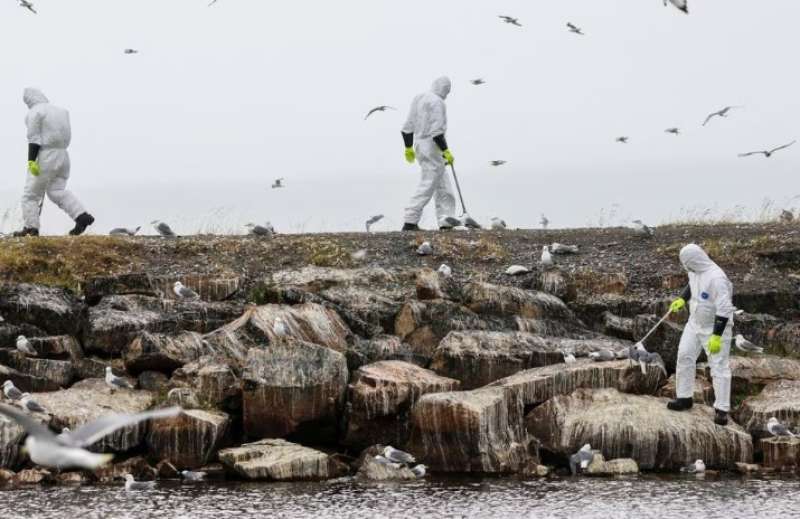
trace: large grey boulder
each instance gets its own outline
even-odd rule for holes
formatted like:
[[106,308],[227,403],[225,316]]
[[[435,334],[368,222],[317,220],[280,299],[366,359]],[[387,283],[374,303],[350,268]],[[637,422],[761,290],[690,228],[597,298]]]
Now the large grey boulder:
[[0,313],[9,324],[28,324],[44,329],[49,335],[76,335],[81,328],[85,319],[85,308],[70,290],[29,284],[0,283]]
[[0,350],[0,363],[13,369],[27,376],[28,381],[25,385],[27,391],[53,391],[63,387],[68,387],[76,376],[71,361],[53,360],[42,358],[29,357],[21,352],[14,350]]
[[249,480],[288,481],[321,480],[339,477],[346,474],[348,468],[323,452],[279,439],[267,439],[218,452],[219,459],[226,468],[234,472],[239,476]]
[[190,388],[205,406],[225,409],[231,411],[241,411],[242,389],[240,370],[236,369],[223,359],[210,356],[204,356],[194,362],[185,365],[174,372],[169,385],[174,388]]
[[401,341],[399,337],[392,335],[380,335],[369,339],[356,338],[348,347],[346,354],[348,368],[351,372],[356,370],[363,366],[376,362],[387,360],[400,360],[427,366],[429,359],[418,359],[416,358],[410,345]]
[[800,380],[780,380],[769,383],[759,395],[747,397],[735,413],[736,420],[756,438],[762,438],[770,435],[766,428],[768,420],[773,417],[777,418],[791,430],[800,430]]
[[168,374],[177,369],[204,356],[214,356],[221,358],[230,359],[231,363],[239,364],[246,358],[247,349],[241,345],[231,342],[222,344],[218,342],[213,344],[205,340],[198,332],[186,332],[175,335],[167,335],[142,332],[125,348],[124,357],[126,369],[134,375],[145,371],[158,371]]
[[217,450],[222,446],[230,425],[230,417],[225,413],[200,410],[188,410],[179,416],[172,418],[156,421],[150,424],[146,439],[149,454],[160,460],[167,460],[179,469],[188,469],[201,467],[214,460]]

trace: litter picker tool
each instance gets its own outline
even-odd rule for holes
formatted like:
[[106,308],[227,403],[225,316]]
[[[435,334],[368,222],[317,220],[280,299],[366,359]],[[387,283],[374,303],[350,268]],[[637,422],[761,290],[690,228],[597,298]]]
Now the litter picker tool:
[[450,164],[459,197],[462,207],[462,215],[461,220],[464,226],[475,229],[481,229],[481,226],[474,219],[470,217],[466,209],[462,193],[456,172],[453,164]]
[[642,339],[635,344],[635,346],[639,346],[639,345],[643,346],[643,344],[668,318],[672,312],[668,311],[655,325]]

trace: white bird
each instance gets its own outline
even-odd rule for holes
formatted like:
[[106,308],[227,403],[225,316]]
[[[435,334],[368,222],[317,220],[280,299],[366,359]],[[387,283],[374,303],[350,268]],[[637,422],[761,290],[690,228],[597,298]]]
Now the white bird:
[[367,249],[363,248],[351,253],[351,258],[355,261],[362,261],[366,258],[368,253]]
[[548,226],[550,222],[548,218],[543,214],[541,216],[540,224],[544,230],[547,230]]
[[492,230],[504,230],[508,227],[505,221],[497,217],[493,217],[491,220],[490,226]]
[[770,150],[756,151],[739,154],[739,157],[748,157],[753,155],[762,154],[767,158],[769,158],[776,152],[790,147],[796,143],[796,141],[791,141],[793,142],[780,146],[779,146]]
[[649,227],[640,220],[635,220],[630,222],[635,234],[646,237],[650,237],[654,236],[655,230]]
[[277,317],[273,324],[273,330],[277,336],[281,337],[289,335],[289,330],[288,326],[282,317]]
[[437,272],[443,276],[444,277],[451,277],[452,275],[452,269],[447,264],[443,264],[438,268]]
[[386,446],[382,452],[383,456],[389,460],[395,463],[408,464],[415,463],[416,461],[415,457],[407,452],[401,451],[390,446]]
[[125,474],[125,491],[138,491],[151,490],[155,488],[157,482],[153,481],[139,482],[135,480],[133,475],[129,474]]
[[421,256],[428,256],[433,254],[433,248],[429,241],[428,243],[427,241],[421,244],[417,249],[417,254]]
[[522,27],[522,25],[517,18],[512,17],[503,15],[499,15],[498,17],[504,22],[508,24],[514,25],[520,27]]
[[19,0],[19,6],[27,9],[33,13],[38,14],[34,7],[33,3],[27,0]]
[[491,160],[489,164],[494,167],[498,167],[506,164],[508,162],[504,160]]
[[616,138],[616,142],[620,143],[627,144],[629,140],[629,137],[625,136],[621,136]]
[[[469,229],[481,229],[481,225],[469,215],[465,213],[462,215],[460,220],[456,218],[451,217],[447,217],[448,223],[452,223],[454,227],[461,225]],[[454,223],[449,221],[454,219]]]
[[200,297],[198,294],[190,288],[185,286],[179,281],[176,281],[173,286],[173,293],[180,299],[198,300]]
[[764,353],[764,348],[756,345],[744,338],[744,336],[740,334],[735,336],[735,341],[734,341],[736,348],[743,352],[752,353]]
[[251,235],[268,238],[273,238],[274,230],[268,222],[265,226],[249,223],[245,225]]
[[133,386],[125,379],[121,377],[114,375],[111,367],[108,365],[105,369],[105,381],[107,385],[113,389],[121,389],[119,388],[133,389]]
[[26,392],[21,395],[20,404],[22,408],[28,411],[38,413],[45,413],[47,412],[39,403],[32,399],[32,396]]
[[478,86],[483,85],[487,82],[482,78],[478,78],[471,80],[470,83],[475,86]]
[[113,454],[98,454],[84,449],[117,430],[146,420],[179,416],[183,409],[177,407],[134,414],[107,415],[84,425],[77,430],[61,437],[57,436],[47,427],[30,416],[12,407],[0,404],[0,413],[11,418],[24,428],[28,435],[24,444],[32,462],[45,467],[60,469],[77,468],[93,470],[106,464],[113,458]]
[[151,223],[160,236],[165,237],[176,237],[176,234],[172,230],[169,225],[164,222],[157,220],[155,220]]
[[600,350],[588,353],[588,357],[596,362],[613,361],[617,359],[617,355],[614,351],[607,349],[600,349]]
[[715,117],[727,118],[729,111],[736,108],[741,108],[741,106],[726,106],[720,110],[712,113],[707,116],[702,126],[705,126]]
[[203,481],[207,476],[207,472],[197,471],[184,470],[180,472],[181,476],[184,480],[191,481]]
[[366,232],[369,233],[371,229],[371,226],[378,222],[384,218],[384,214],[381,214],[370,217],[365,223],[366,227]]
[[577,360],[574,354],[572,353],[566,352],[562,352],[562,354],[564,358],[564,362],[567,364],[571,364],[576,362]]
[[776,417],[772,417],[768,420],[767,427],[768,432],[774,436],[782,436],[795,437],[795,434],[790,431],[784,424],[780,423]]
[[38,353],[32,346],[29,340],[25,336],[21,335],[16,338],[16,349],[25,355],[30,356],[37,357]]
[[520,276],[523,274],[527,274],[531,271],[528,267],[524,267],[521,265],[512,265],[506,269],[506,276]]
[[[688,6],[688,0],[669,0],[669,4],[670,3],[680,10],[687,14],[689,13]],[[664,6],[668,6],[668,0],[664,0]]]
[[581,449],[574,454],[570,456],[569,461],[570,468],[572,475],[576,475],[579,467],[583,470],[587,468],[593,459],[594,455],[590,444],[585,444]]
[[110,231],[108,235],[115,236],[135,236],[139,231],[142,227],[136,227],[135,229],[121,228],[115,228]]
[[372,115],[377,112],[384,112],[387,110],[397,110],[394,107],[385,105],[380,105],[370,110],[365,117],[365,120],[369,118]]
[[6,380],[3,385],[3,392],[6,398],[12,401],[17,401],[21,399],[23,393],[15,386],[11,380]]
[[584,34],[581,29],[570,22],[567,22],[566,26],[568,27],[569,31],[578,35],[584,35]]
[[706,466],[702,459],[698,459],[693,463],[681,469],[682,472],[701,474],[706,471]]
[[127,55],[138,54],[139,52],[138,50],[130,48],[126,48],[123,52]]
[[548,246],[544,246],[542,250],[541,258],[540,262],[542,266],[547,267],[553,266],[554,262]]
[[422,478],[426,476],[427,472],[427,466],[423,464],[420,464],[415,466],[411,469],[412,473],[419,478]]
[[550,246],[550,250],[552,254],[562,255],[571,254],[577,254],[579,251],[579,247],[576,245],[565,245],[555,242]]
[[665,133],[669,133],[677,136],[678,135],[680,134],[680,129],[675,127],[671,128],[669,128],[665,130]]
[[284,183],[283,183],[285,179],[283,178],[277,178],[279,179],[275,179],[272,185],[272,189],[284,188],[285,187]]
[[373,458],[379,464],[388,466],[394,469],[400,469],[403,465],[400,463],[393,462],[382,455],[379,454]]

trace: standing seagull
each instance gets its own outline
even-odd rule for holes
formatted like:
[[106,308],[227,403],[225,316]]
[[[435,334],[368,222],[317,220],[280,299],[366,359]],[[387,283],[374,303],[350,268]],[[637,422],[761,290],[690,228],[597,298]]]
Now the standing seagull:
[[776,417],[772,417],[768,420],[767,427],[768,432],[774,436],[781,436],[796,437],[784,424],[780,423]]
[[22,392],[14,385],[12,381],[6,380],[3,385],[3,392],[6,398],[12,401],[19,401],[22,397]]
[[491,220],[491,224],[490,225],[492,230],[504,230],[508,227],[505,221],[497,217],[493,217]]
[[693,463],[681,469],[682,472],[686,472],[690,473],[701,474],[705,473],[706,469],[705,463],[700,458]]
[[32,346],[29,340],[25,336],[21,335],[16,339],[16,346],[17,350],[28,356],[38,357],[38,353]]
[[616,139],[617,144],[618,143],[628,144],[629,137],[625,136],[621,136]]
[[145,481],[139,482],[135,480],[133,475],[129,474],[125,474],[125,491],[139,491],[150,490],[154,489],[156,485],[156,481]]
[[508,16],[503,15],[499,15],[499,18],[504,22],[508,24],[514,25],[518,27],[522,27],[522,25],[517,18],[515,18]]
[[578,35],[584,35],[584,34],[581,29],[570,22],[567,22],[566,26],[568,27],[569,31]]
[[543,246],[540,263],[544,267],[550,267],[554,265],[553,259],[548,246]]
[[133,389],[133,387],[128,381],[121,377],[114,375],[110,366],[105,367],[105,381],[107,385],[113,389],[121,389],[119,388]]
[[384,215],[381,214],[370,217],[365,223],[366,227],[366,232],[369,233],[371,229],[371,226],[378,222],[384,218]]
[[797,141],[791,141],[793,142],[778,147],[770,150],[760,151],[756,151],[745,153],[739,154],[739,157],[747,157],[758,154],[763,154],[766,158],[770,158],[775,152],[785,149],[795,144]]
[[667,6],[668,1],[677,8],[687,14],[689,14],[688,5],[688,0],[664,0],[664,6]]
[[161,237],[176,237],[176,234],[172,230],[168,224],[159,220],[155,220],[151,222],[151,224]]
[[44,425],[26,414],[12,407],[0,404],[0,413],[11,418],[24,428],[28,435],[24,444],[32,462],[41,466],[60,469],[77,468],[93,470],[108,463],[113,458],[113,454],[99,454],[90,452],[84,449],[104,437],[124,427],[134,425],[146,420],[179,416],[183,409],[177,407],[169,408],[134,414],[107,415],[84,425],[74,432],[57,436]]
[[710,120],[716,117],[726,118],[729,111],[735,108],[742,108],[739,106],[727,106],[722,109],[713,113],[709,114],[702,125],[702,126],[706,126]]
[[569,457],[569,463],[572,475],[576,475],[579,467],[582,471],[587,468],[593,459],[594,457],[590,444],[586,444],[577,452]]
[[369,111],[365,117],[365,121],[367,119],[373,114],[377,112],[384,112],[387,110],[396,110],[396,108],[391,106],[386,105],[382,105],[374,108]]
[[31,395],[27,392],[22,394],[22,396],[20,400],[20,404],[22,408],[28,411],[38,413],[46,413],[46,411],[40,404],[33,400]]
[[274,181],[272,185],[272,189],[284,188],[285,186],[283,183],[285,179],[283,178],[279,178]]
[[416,461],[414,456],[406,452],[396,449],[391,446],[386,446],[382,452],[383,456],[392,462],[396,463],[407,464],[415,463]]
[[19,0],[19,6],[27,9],[33,13],[38,14],[34,7],[33,3],[27,0]]
[[654,230],[646,225],[640,220],[635,220],[631,222],[635,234],[646,237],[650,237],[654,236]]
[[544,230],[547,230],[548,226],[550,222],[548,218],[543,214],[541,214],[541,217],[540,224]]
[[471,80],[470,83],[475,86],[478,86],[483,85],[487,82],[482,78],[478,78]]
[[756,345],[743,337],[745,336],[739,334],[735,336],[735,344],[736,348],[743,352],[750,353],[764,353],[764,348]]
[[176,281],[173,286],[173,291],[176,296],[180,299],[184,299],[195,300],[200,299],[200,296],[194,291],[190,288],[185,286],[179,281]]
[[112,229],[109,233],[110,236],[135,236],[139,231],[142,227],[136,227],[135,229],[121,228],[116,228]]
[[671,128],[669,128],[665,130],[665,133],[669,133],[677,136],[678,135],[680,134],[680,129],[675,127]]

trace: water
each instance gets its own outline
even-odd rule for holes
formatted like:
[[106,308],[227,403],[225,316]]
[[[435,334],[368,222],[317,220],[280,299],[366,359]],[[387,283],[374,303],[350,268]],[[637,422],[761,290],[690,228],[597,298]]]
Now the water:
[[157,490],[148,492],[125,492],[121,486],[89,487],[45,487],[0,491],[0,516],[4,519],[27,518],[215,518],[371,518],[520,518],[675,518],[686,519],[691,517],[737,519],[796,518],[800,512],[800,481],[793,479],[684,478],[644,476],[630,479],[568,479],[520,481],[512,479],[437,480],[399,484],[361,484],[349,479],[318,483],[269,484],[244,483],[161,484]]

